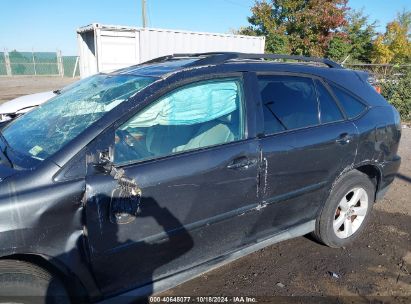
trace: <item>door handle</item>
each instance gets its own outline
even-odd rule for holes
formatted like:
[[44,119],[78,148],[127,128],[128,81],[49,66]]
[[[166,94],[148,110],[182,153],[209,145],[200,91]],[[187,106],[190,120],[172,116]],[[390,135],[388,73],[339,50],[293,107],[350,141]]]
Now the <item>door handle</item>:
[[344,145],[350,143],[351,139],[352,141],[352,136],[347,133],[342,133],[336,141],[336,143],[341,144],[339,145]]
[[236,159],[235,159],[229,164],[227,166],[228,169],[247,169],[257,163],[257,160],[255,159],[250,159],[246,157],[241,157]]

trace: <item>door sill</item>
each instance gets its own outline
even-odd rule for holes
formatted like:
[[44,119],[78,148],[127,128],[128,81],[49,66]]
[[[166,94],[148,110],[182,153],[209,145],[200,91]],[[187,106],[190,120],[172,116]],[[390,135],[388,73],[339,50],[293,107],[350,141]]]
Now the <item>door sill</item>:
[[129,291],[102,301],[97,303],[105,304],[118,303],[132,303],[139,299],[158,293],[166,291],[205,273],[213,270],[240,258],[276,243],[304,235],[314,231],[315,227],[315,219],[283,231],[269,238],[262,240],[258,240],[253,244],[231,253],[226,254],[212,260],[170,276],[158,280],[152,283]]

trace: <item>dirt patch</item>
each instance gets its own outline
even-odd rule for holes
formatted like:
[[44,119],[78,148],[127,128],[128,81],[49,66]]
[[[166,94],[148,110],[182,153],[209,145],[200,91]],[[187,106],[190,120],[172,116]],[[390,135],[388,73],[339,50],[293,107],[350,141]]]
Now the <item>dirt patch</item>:
[[0,77],[0,104],[2,103],[21,96],[34,93],[49,91],[60,89],[65,86],[79,79],[78,78],[72,79],[74,78],[48,77],[40,77]]
[[[411,296],[411,279],[408,261],[411,250],[410,246],[411,216],[396,214],[389,216],[384,212],[374,210],[373,219],[363,236],[351,246],[344,249],[330,249],[304,237],[295,239],[277,244],[264,249],[179,286],[172,290],[166,292],[167,295],[219,295],[236,296],[240,295],[249,296],[322,296],[330,295],[347,296],[357,295],[376,296]],[[383,228],[387,225],[397,227],[398,232]],[[285,287],[278,286],[280,282]]]

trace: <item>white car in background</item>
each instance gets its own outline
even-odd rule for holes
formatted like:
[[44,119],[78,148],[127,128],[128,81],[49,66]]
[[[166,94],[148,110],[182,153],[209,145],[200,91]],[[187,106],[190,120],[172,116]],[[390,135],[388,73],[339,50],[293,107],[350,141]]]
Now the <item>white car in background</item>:
[[85,80],[89,78],[88,77],[81,80],[75,82],[59,90],[43,92],[31,94],[19,97],[3,103],[4,104],[0,104],[0,124],[3,124],[16,118],[21,115],[26,113],[38,106],[44,103],[50,99],[80,84]]
[[44,92],[26,95],[11,100],[0,105],[0,123],[6,122],[12,120],[17,117],[29,111],[48,100],[57,95],[57,91],[47,91],[49,92]]

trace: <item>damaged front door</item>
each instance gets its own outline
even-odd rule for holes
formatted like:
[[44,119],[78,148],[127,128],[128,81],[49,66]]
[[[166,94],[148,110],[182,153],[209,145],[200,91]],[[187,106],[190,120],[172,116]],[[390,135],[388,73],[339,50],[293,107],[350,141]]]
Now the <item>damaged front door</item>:
[[[244,98],[241,78],[201,82],[180,88],[165,96],[134,116],[115,130],[108,136],[114,149],[112,155],[100,157],[107,160],[106,168],[90,165],[87,177],[86,206],[87,228],[91,262],[96,279],[104,294],[111,294],[145,285],[147,293],[151,293],[153,281],[161,279],[232,251],[242,246],[249,235],[247,227],[252,227],[256,220],[258,166],[257,162],[258,140],[246,138],[244,130],[245,123]],[[107,145],[98,143],[95,150],[104,151]],[[187,98],[197,107],[189,107],[184,104]]]

